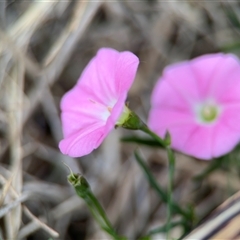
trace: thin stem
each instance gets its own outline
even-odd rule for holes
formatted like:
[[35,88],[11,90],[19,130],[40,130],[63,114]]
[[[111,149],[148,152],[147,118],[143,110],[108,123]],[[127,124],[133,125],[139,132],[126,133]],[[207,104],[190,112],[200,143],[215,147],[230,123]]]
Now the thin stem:
[[159,145],[161,145],[165,147],[169,144],[168,143],[153,132],[146,126],[148,125],[143,124],[140,129],[142,131],[146,133],[150,136],[155,140],[161,144]]
[[173,211],[172,208],[173,201],[172,196],[174,180],[174,173],[175,161],[175,157],[173,152],[171,148],[169,147],[167,147],[168,158],[169,162],[168,171],[168,203],[167,220],[167,239],[169,239],[169,233],[171,229],[171,220]]

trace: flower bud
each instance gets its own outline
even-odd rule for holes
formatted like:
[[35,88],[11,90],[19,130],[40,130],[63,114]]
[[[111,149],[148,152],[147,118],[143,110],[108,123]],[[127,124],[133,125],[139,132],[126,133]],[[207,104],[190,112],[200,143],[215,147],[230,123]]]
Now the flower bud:
[[75,190],[80,197],[85,198],[87,194],[88,191],[90,191],[90,186],[87,181],[82,175],[78,174],[70,173],[72,174],[68,175],[68,178],[67,178],[69,182],[75,189]]

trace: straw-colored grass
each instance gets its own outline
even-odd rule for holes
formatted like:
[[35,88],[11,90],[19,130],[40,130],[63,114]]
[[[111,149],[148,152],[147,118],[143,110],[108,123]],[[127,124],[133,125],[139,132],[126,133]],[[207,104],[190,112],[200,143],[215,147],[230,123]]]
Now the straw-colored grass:
[[[133,239],[143,236],[151,229],[161,226],[166,220],[166,207],[149,186],[133,155],[136,144],[120,143],[119,138],[130,133],[119,129],[111,133],[101,147],[88,156],[79,159],[75,159],[62,155],[57,146],[62,137],[61,124],[59,114],[59,102],[63,94],[75,84],[83,68],[100,47],[111,47],[121,50],[130,50],[139,56],[141,62],[135,82],[129,94],[130,107],[146,120],[150,105],[149,98],[154,84],[167,64],[187,59],[206,53],[227,50],[239,54],[239,45],[240,26],[238,21],[240,9],[238,2],[211,1],[97,1],[18,1],[9,3],[0,0],[0,183],[1,187],[0,204],[0,239],[109,239],[92,219],[85,205],[76,195],[66,179],[68,171],[62,162],[66,163],[75,172],[83,173],[90,183],[93,190],[106,210],[107,214],[119,233]],[[239,174],[240,164],[238,151],[229,160],[229,166],[220,166],[201,181],[196,183],[191,179],[205,170],[210,162],[200,161],[177,153],[174,193],[174,199],[182,205],[190,203],[195,207],[197,217],[202,218],[240,188]],[[165,151],[140,147],[141,152],[161,185],[165,187],[167,183],[167,164]],[[172,236],[178,238],[181,234],[180,228],[175,228],[172,232]],[[166,237],[158,234],[155,239]]]

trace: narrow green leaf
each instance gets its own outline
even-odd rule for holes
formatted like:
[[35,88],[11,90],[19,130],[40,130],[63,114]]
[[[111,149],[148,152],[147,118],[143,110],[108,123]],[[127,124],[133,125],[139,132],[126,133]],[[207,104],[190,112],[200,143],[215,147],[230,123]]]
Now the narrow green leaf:
[[224,161],[224,157],[220,157],[222,158],[219,158],[212,160],[206,169],[201,173],[193,178],[193,180],[198,181],[200,181],[206,177],[211,173],[218,169],[219,169],[219,168],[222,164]]
[[[149,231],[148,235],[153,235],[159,233],[163,233],[167,232],[168,228],[168,224],[166,224],[158,228],[154,229],[150,231]],[[184,225],[184,222],[182,221],[177,221],[175,222],[171,222],[171,229],[176,228],[174,227],[178,226]]]
[[[167,203],[168,201],[168,196],[165,190],[162,189],[162,188],[157,182],[155,178],[151,172],[149,168],[145,162],[141,157],[137,151],[134,152],[135,156],[135,157],[139,165],[143,171],[148,181],[150,186],[154,189],[164,203]],[[172,209],[173,213],[177,213],[182,215],[183,216],[187,219],[189,219],[190,216],[189,213],[184,210],[176,203],[172,201]]]
[[233,6],[227,5],[229,6],[225,6],[224,5],[223,10],[226,16],[229,20],[233,26],[239,29],[240,29],[240,22],[238,16],[232,7]]
[[235,41],[237,42],[231,42],[233,43],[226,44],[220,47],[221,51],[226,52],[236,52],[240,50],[240,41]]
[[160,187],[155,178],[146,164],[140,156],[137,151],[134,152],[135,156],[135,157],[138,163],[144,172],[145,176],[146,176],[148,181],[150,185],[157,193],[163,202],[167,203],[168,197],[166,192]]

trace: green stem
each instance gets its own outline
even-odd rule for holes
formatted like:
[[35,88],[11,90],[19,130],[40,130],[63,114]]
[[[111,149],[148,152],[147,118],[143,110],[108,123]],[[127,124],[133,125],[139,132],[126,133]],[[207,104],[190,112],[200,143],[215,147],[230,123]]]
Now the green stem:
[[171,229],[172,209],[172,207],[173,201],[172,196],[174,181],[174,173],[175,161],[175,157],[173,152],[171,148],[169,147],[167,147],[168,158],[169,162],[168,171],[168,203],[167,220],[167,239],[169,239],[169,233]]
[[167,147],[169,144],[169,142],[167,138],[165,139],[160,138],[159,136],[150,130],[147,126],[148,125],[143,124],[140,129],[140,130],[144,132],[150,136],[155,140],[158,142],[159,142],[159,144],[165,147]]

